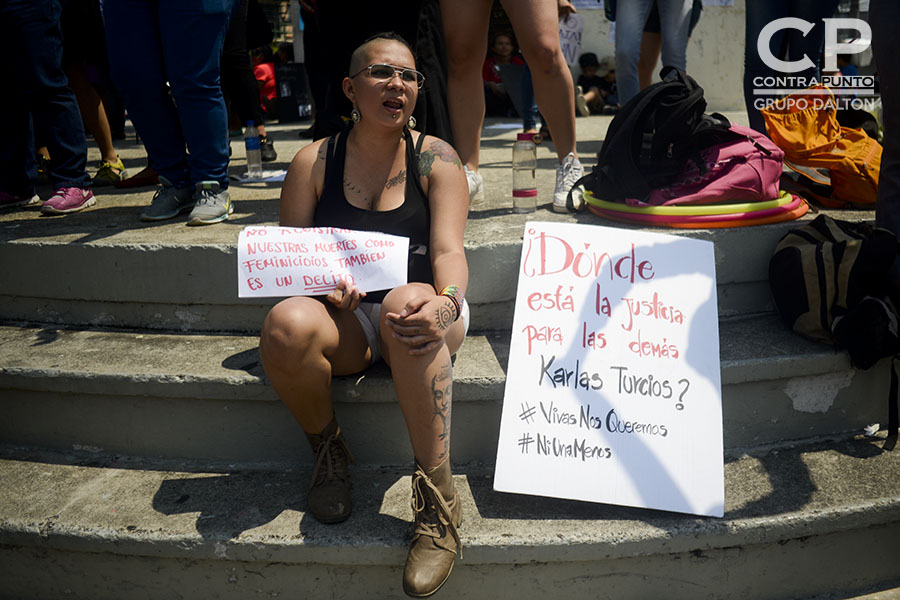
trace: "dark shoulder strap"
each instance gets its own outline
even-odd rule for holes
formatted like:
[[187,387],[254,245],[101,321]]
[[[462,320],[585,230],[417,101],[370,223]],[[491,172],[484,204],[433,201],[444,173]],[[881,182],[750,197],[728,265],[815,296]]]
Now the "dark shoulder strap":
[[415,148],[415,153],[417,157],[421,152],[421,149],[426,135],[425,133],[421,133],[417,141]]
[[343,177],[348,129],[329,138],[327,143],[326,162],[324,182],[323,189],[329,189],[336,185],[335,189],[343,191]]
[[423,201],[427,209],[428,205],[427,198],[421,183],[419,171],[419,157],[426,133],[421,133],[415,145],[413,145],[411,133],[408,128],[404,128],[404,137],[406,141],[407,155],[407,195],[411,192],[417,193]]

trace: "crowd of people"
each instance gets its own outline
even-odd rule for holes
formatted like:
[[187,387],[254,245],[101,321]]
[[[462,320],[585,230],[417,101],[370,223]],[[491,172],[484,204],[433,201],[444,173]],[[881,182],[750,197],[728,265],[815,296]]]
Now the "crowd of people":
[[[264,320],[259,351],[270,382],[309,440],[316,461],[308,493],[308,512],[324,523],[340,522],[351,516],[350,451],[330,401],[332,376],[357,373],[382,359],[390,368],[413,451],[412,487],[415,528],[403,576],[404,591],[416,597],[431,595],[447,580],[459,549],[460,504],[450,468],[453,356],[465,340],[469,319],[468,270],[462,241],[469,209],[483,198],[484,183],[479,168],[480,135],[485,115],[517,116],[513,95],[519,95],[524,130],[534,131],[538,108],[559,159],[552,209],[566,212],[566,196],[584,172],[576,150],[576,114],[612,114],[647,86],[660,53],[664,64],[687,70],[686,43],[700,11],[693,0],[621,0],[609,3],[617,26],[614,58],[582,53],[575,81],[561,51],[557,23],[577,10],[568,0],[540,3],[527,0],[503,0],[511,29],[489,36],[492,0],[399,2],[396,17],[369,5],[349,25],[333,4],[304,2],[306,68],[316,111],[310,142],[291,159],[280,197],[280,225],[295,227],[326,226],[389,233],[410,238],[407,284],[368,295],[345,281],[324,297],[293,297],[278,303]],[[224,222],[234,208],[229,192],[229,123],[257,123],[264,161],[277,160],[264,123],[278,110],[272,40],[252,24],[253,0],[103,1],[96,12],[78,12],[75,0],[8,0],[0,6],[0,43],[5,54],[23,58],[6,62],[13,88],[1,96],[11,120],[0,144],[0,207],[40,206],[44,214],[66,214],[94,205],[93,187],[130,181],[112,142],[121,125],[110,106],[122,103],[149,156],[141,182],[159,182],[150,202],[138,215],[144,221],[163,221],[187,212],[189,226]],[[886,29],[899,15],[891,2],[872,0],[872,12],[885,108],[885,158],[878,207],[878,222],[897,230],[898,158],[896,68],[889,60],[896,44]],[[755,39],[764,24],[779,16],[801,16],[815,23],[834,10],[835,0],[820,3],[759,1],[747,4],[747,40]],[[824,38],[817,33],[774,42],[788,56],[816,53]],[[67,17],[90,21],[102,47],[70,44],[79,36],[64,34]],[[101,162],[93,178],[87,173],[86,128],[100,148]],[[35,188],[40,162],[53,184],[53,195],[41,203]],[[759,76],[766,67],[748,42],[745,78]],[[504,86],[503,68],[519,67],[520,91]],[[747,94],[752,127],[764,127]],[[88,77],[88,64],[101,67],[101,77]]]

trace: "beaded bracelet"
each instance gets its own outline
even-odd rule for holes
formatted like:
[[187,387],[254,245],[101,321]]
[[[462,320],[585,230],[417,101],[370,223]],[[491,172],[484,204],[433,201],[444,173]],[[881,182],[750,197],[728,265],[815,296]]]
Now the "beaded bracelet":
[[453,304],[456,310],[456,316],[454,321],[458,320],[461,315],[461,306],[464,299],[457,286],[453,285],[448,285],[442,289],[439,295],[449,298]]

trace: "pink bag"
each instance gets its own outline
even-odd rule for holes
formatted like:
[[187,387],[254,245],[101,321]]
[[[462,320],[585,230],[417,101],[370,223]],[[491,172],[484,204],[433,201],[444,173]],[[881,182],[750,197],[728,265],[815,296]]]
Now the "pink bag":
[[732,124],[728,129],[741,137],[701,149],[699,154],[703,167],[702,172],[694,159],[689,159],[682,174],[668,187],[653,190],[645,203],[635,199],[628,199],[626,203],[633,206],[727,203],[762,201],[778,198],[784,153],[766,136],[750,128]]

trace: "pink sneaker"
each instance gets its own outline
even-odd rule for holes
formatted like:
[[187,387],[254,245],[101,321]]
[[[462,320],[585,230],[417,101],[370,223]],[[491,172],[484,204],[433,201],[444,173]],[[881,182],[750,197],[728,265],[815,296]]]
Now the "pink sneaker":
[[51,198],[44,202],[41,208],[41,212],[45,214],[65,214],[80,211],[95,204],[96,200],[91,190],[86,188],[69,187],[65,187],[57,190]]
[[0,209],[18,207],[24,207],[39,204],[41,199],[36,195],[29,198],[17,196],[0,190]]

